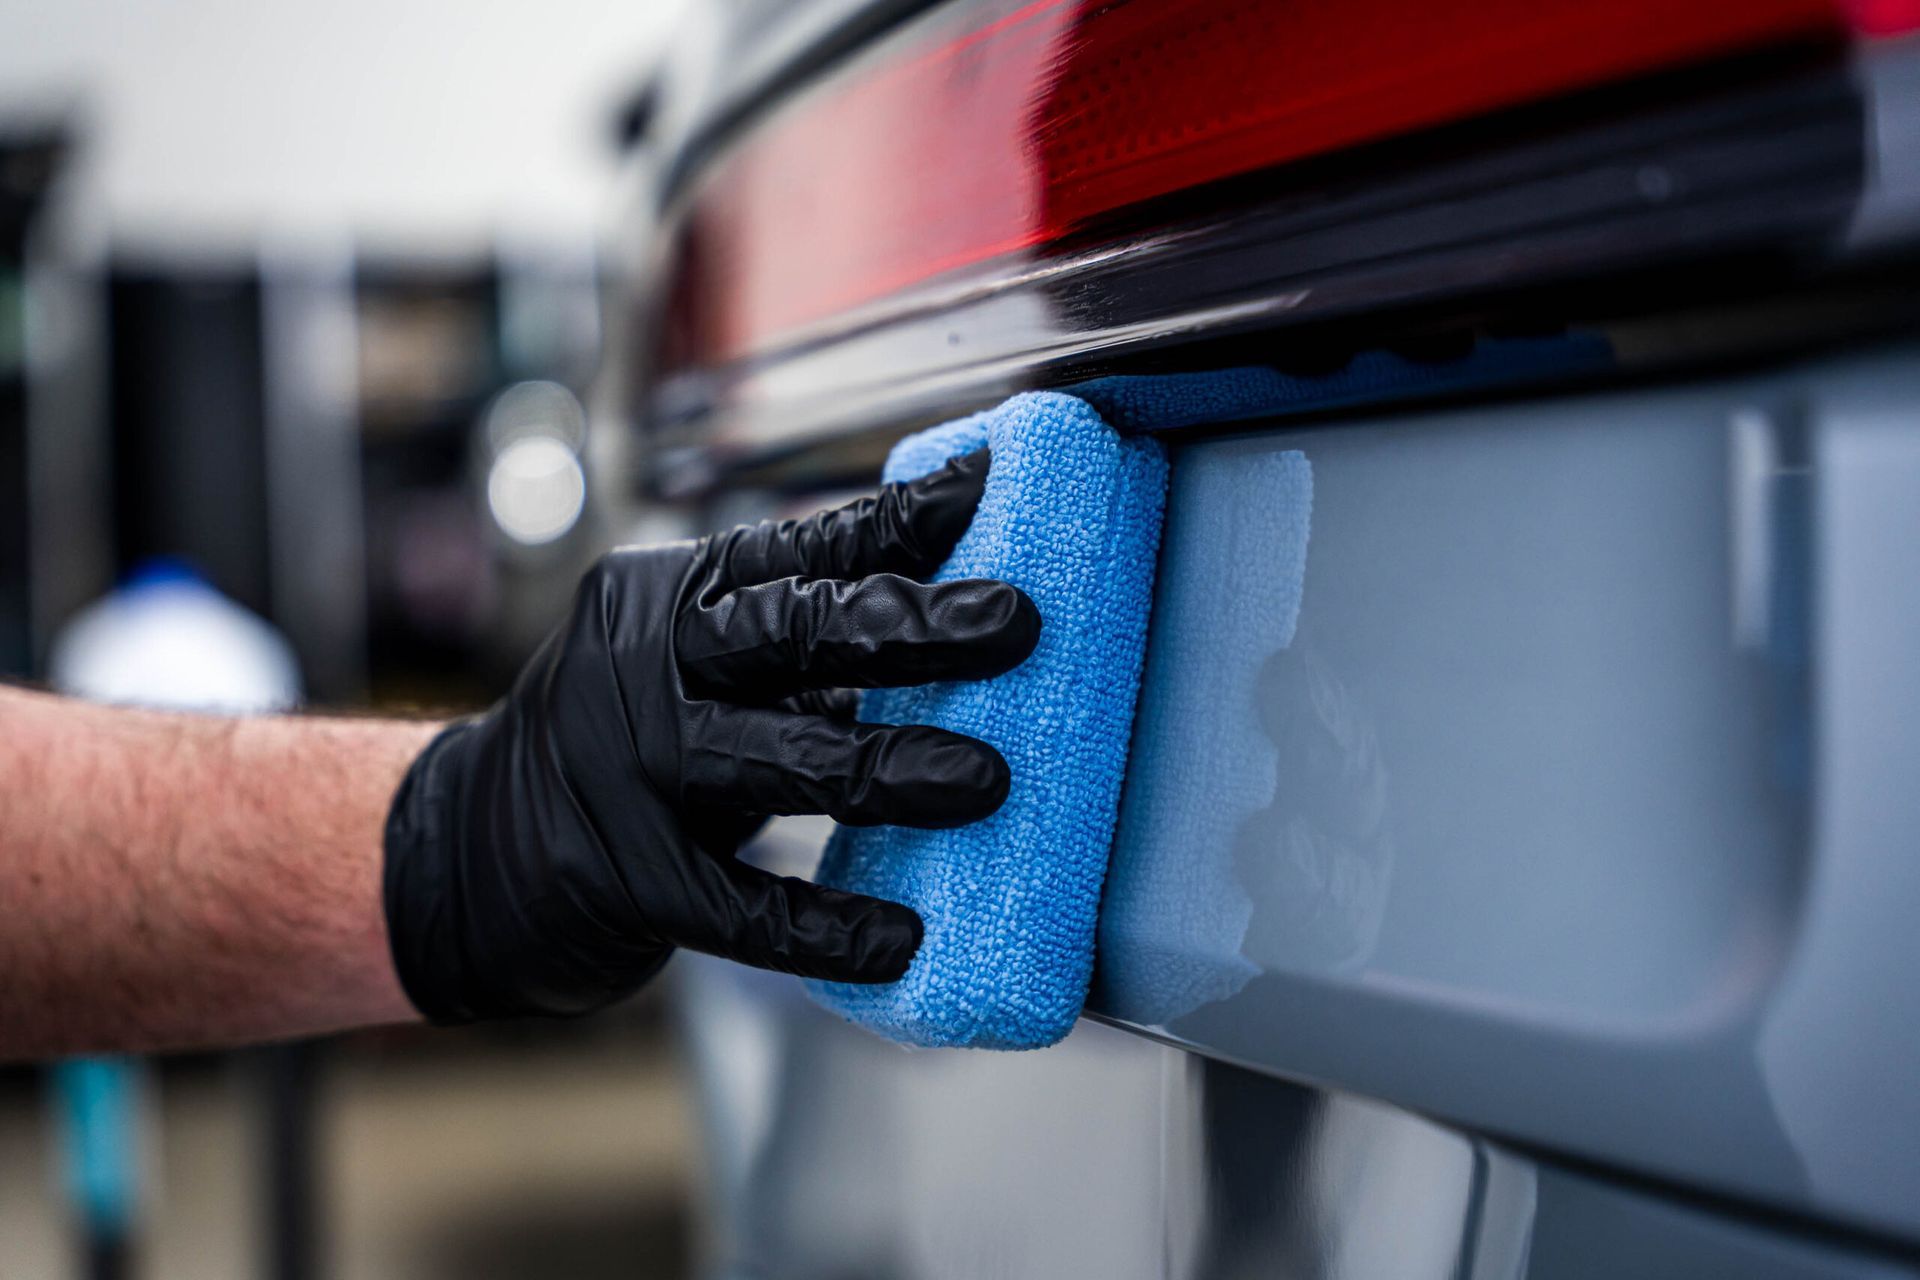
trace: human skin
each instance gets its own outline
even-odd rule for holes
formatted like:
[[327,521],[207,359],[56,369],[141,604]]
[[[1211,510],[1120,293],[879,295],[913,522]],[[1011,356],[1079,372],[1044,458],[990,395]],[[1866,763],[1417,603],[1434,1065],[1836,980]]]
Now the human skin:
[[441,726],[427,723],[311,717],[221,718],[111,708],[0,687],[0,1059],[24,1060],[84,1052],[141,1051],[251,1043],[419,1019],[394,974],[382,904],[383,827],[403,772]]
[[962,535],[984,492],[990,459],[982,449],[918,479],[809,518],[743,526],[705,539],[611,550],[588,572],[565,619],[499,704],[460,726],[300,717],[226,719],[107,708],[0,688],[0,1058],[232,1045],[389,1022],[582,1013],[631,995],[682,946],[801,976],[868,982],[896,981],[921,943],[923,924],[912,908],[765,872],[732,856],[768,814],[821,813],[858,825],[950,826],[986,817],[1006,798],[1012,778],[992,746],[933,726],[860,724],[848,690],[996,676],[1025,661],[1040,637],[1038,610],[1016,586],[984,580],[926,582]]

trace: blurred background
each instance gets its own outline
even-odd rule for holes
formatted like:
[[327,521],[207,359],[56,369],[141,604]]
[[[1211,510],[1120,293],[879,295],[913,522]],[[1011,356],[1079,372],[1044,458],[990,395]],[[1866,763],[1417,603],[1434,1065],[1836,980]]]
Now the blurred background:
[[[582,549],[609,535],[581,480],[600,333],[600,251],[623,140],[678,2],[364,0],[296,7],[227,0],[0,2],[0,676],[150,702],[417,711],[471,706],[493,695],[569,590]],[[0,1076],[0,1277],[683,1275],[689,1251],[690,1120],[656,1000],[596,1020],[451,1033],[389,1032],[243,1054],[11,1070]],[[229,657],[217,673],[142,668],[135,655],[182,636]]]

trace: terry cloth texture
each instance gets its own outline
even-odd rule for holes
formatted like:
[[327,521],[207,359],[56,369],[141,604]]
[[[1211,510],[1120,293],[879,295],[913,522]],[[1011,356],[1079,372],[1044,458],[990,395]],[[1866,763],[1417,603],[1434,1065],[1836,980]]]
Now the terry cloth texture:
[[874,986],[810,982],[821,1003],[892,1039],[914,1045],[1021,1049],[1053,1044],[1071,1030],[1085,998],[1092,970],[1096,915],[1112,839],[1143,657],[1168,473],[1163,447],[1149,438],[1121,438],[1086,402],[1055,392],[1018,395],[997,409],[907,438],[896,447],[884,471],[887,482],[913,478],[986,444],[993,454],[980,509],[935,581],[982,577],[1008,580],[1032,596],[1044,621],[1038,646],[1022,667],[990,681],[870,691],[863,697],[862,720],[934,725],[983,739],[1002,751],[1013,774],[1009,799],[992,818],[960,829],[839,828],[829,842],[817,878],[824,884],[907,903],[927,924],[923,945],[900,982]]

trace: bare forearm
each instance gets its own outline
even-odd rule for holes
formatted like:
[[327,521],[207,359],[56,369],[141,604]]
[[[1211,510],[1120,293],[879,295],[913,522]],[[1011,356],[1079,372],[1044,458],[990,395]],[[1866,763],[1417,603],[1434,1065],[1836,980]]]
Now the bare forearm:
[[76,1051],[218,1045],[320,1032],[415,1017],[392,971],[381,904],[382,828],[398,780],[435,727],[410,723],[292,718],[237,720],[126,711],[0,689],[0,993],[0,1057],[21,1058]]

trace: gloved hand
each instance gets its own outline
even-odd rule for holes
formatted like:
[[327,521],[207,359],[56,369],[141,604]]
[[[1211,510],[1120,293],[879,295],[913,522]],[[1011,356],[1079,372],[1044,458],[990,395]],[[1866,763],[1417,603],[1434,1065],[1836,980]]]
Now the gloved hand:
[[988,744],[930,727],[857,724],[846,689],[992,677],[1022,662],[1038,640],[1039,614],[1022,591],[997,581],[920,584],[948,555],[979,503],[988,463],[984,450],[919,480],[801,521],[759,524],[694,541],[611,551],[584,576],[568,621],[550,636],[499,705],[440,734],[411,767],[393,802],[386,833],[385,908],[396,969],[412,1002],[433,1021],[590,1010],[637,989],[678,945],[789,973],[849,982],[886,982],[902,976],[922,937],[921,921],[908,907],[767,874],[733,857],[768,814],[824,813],[844,823],[944,827],[982,819],[1003,803],[1011,781],[1005,760]]

